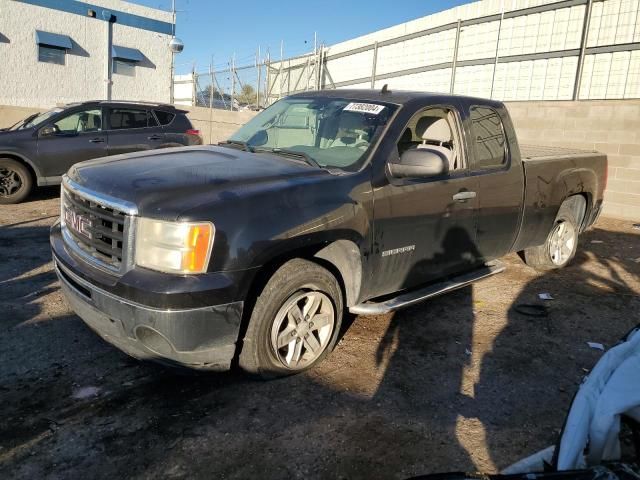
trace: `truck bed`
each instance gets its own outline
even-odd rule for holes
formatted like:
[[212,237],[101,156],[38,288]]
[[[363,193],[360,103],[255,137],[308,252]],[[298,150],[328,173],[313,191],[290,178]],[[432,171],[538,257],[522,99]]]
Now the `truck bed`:
[[[524,209],[520,232],[513,250],[518,251],[526,247],[543,244],[551,229],[562,200],[572,195],[588,192],[595,200],[602,199],[605,184],[607,164],[606,155],[600,152],[571,148],[525,145],[521,145],[521,157],[525,176]],[[600,201],[597,207],[588,210],[589,218],[583,223],[583,228],[590,225],[595,218],[599,209]]]
[[536,145],[520,144],[521,157],[523,161],[541,160],[548,159],[556,159],[570,157],[575,157],[599,155],[599,152],[592,150],[585,150],[572,148],[549,146]]

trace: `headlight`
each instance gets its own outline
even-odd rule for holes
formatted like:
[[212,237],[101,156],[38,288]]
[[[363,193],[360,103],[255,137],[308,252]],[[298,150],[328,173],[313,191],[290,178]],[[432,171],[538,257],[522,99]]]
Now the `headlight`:
[[209,222],[187,223],[169,222],[144,218],[139,218],[137,223],[135,257],[135,263],[140,266],[169,273],[194,274],[207,272],[215,231],[213,224]]

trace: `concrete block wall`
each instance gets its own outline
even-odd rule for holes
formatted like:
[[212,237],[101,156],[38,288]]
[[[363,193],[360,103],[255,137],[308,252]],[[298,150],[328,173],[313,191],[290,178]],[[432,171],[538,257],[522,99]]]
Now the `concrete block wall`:
[[19,107],[3,105],[0,105],[0,128],[7,128],[35,113],[39,113],[43,109],[24,107]]
[[[206,108],[196,107],[186,107],[182,105],[177,105],[178,108],[188,111],[187,115],[193,124],[195,128],[200,130],[205,144],[213,143],[217,143],[226,139],[255,115],[255,112],[247,111],[235,112],[217,109],[210,110]],[[46,109],[19,107],[7,105],[0,105],[0,128],[6,128],[34,113],[40,112]]]
[[229,111],[218,109],[209,109],[201,107],[184,107],[180,105],[178,107],[189,111],[188,116],[195,128],[200,130],[205,144],[214,144],[227,139],[237,130],[254,116],[256,112],[248,111]]
[[[561,146],[602,151],[608,155],[609,163],[608,187],[605,193],[605,203],[603,215],[636,221],[640,221],[640,100],[605,101],[555,102],[511,102],[507,105],[515,125],[520,143]],[[234,112],[196,107],[185,108],[195,128],[201,131],[205,144],[223,141],[254,116],[254,112]],[[4,106],[0,105],[0,128],[7,127],[38,110],[25,108]]]
[[520,143],[524,143],[592,149],[606,153],[608,157],[609,173],[603,215],[636,221],[640,221],[640,100],[604,100],[598,101],[563,102],[529,102],[507,103],[508,108],[514,122]]

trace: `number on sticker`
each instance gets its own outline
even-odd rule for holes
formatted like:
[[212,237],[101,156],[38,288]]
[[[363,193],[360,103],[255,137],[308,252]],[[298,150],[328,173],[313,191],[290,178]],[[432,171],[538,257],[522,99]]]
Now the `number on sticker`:
[[347,111],[365,113],[377,115],[384,110],[385,106],[376,104],[364,103],[356,103],[352,102],[345,107],[343,111]]

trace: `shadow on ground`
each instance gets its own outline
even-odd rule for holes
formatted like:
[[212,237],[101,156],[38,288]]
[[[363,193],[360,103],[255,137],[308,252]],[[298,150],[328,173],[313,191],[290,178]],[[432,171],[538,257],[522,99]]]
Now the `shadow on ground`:
[[[554,442],[578,382],[601,354],[586,347],[587,340],[611,345],[638,321],[640,282],[640,241],[622,222],[611,222],[582,236],[579,256],[568,269],[539,275],[523,265],[516,255],[507,256],[507,273],[394,315],[356,318],[335,351],[324,364],[306,374],[269,382],[254,381],[234,373],[218,375],[186,375],[131,359],[100,340],[69,312],[48,273],[28,274],[43,265],[48,244],[35,239],[44,233],[24,227],[16,237],[35,238],[25,249],[17,242],[1,250],[8,255],[32,254],[34,258],[14,272],[2,266],[2,311],[14,313],[0,317],[0,401],[4,408],[0,423],[0,476],[6,478],[284,478],[401,478],[438,471],[495,470]],[[514,305],[539,302],[538,293],[551,292],[548,317],[535,319],[516,312]],[[26,292],[29,279],[45,291],[37,299],[15,300],[4,296],[5,287]],[[2,229],[0,241],[6,241],[7,230]]]

